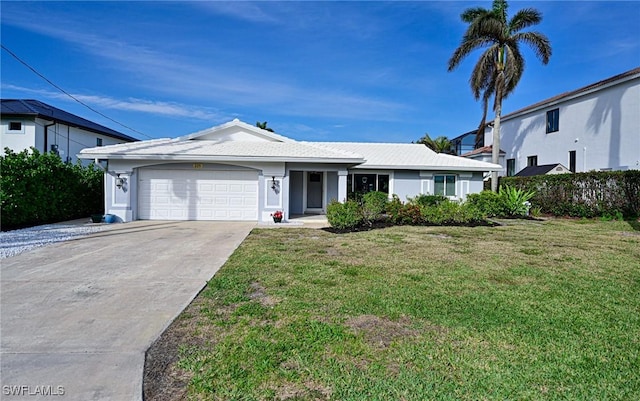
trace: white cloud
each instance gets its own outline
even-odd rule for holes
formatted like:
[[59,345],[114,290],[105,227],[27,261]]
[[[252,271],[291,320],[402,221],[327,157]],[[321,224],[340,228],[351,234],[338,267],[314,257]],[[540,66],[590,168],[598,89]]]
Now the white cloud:
[[223,15],[246,21],[264,23],[279,23],[279,19],[266,11],[266,10],[257,3],[240,1],[229,2],[223,1],[197,1],[189,4],[211,13]]
[[[204,102],[229,108],[259,107],[265,111],[297,116],[328,117],[344,119],[361,118],[373,120],[393,120],[399,118],[397,113],[410,110],[410,106],[363,92],[366,88],[379,90],[383,80],[377,75],[377,79],[358,80],[358,86],[365,89],[346,91],[340,88],[291,75],[292,71],[267,71],[260,62],[252,62],[245,53],[233,53],[234,49],[225,47],[219,51],[214,43],[197,53],[193,51],[167,53],[178,45],[160,41],[173,39],[155,38],[156,42],[136,38],[135,32],[127,36],[126,28],[111,32],[107,29],[96,31],[72,14],[56,13],[53,17],[56,23],[42,24],[34,20],[29,13],[13,12],[2,21],[67,42],[100,61],[96,64],[101,70],[110,71],[123,83],[136,91],[200,103]],[[194,4],[198,7],[206,8],[218,13],[233,14],[240,18],[264,22],[275,23],[281,18],[290,17],[287,24],[294,23],[302,26],[311,21],[326,20],[332,15],[328,10],[319,14],[311,11],[325,8],[318,5],[295,14],[287,3],[278,4],[277,8],[260,4],[234,2],[215,4]],[[339,18],[340,31],[373,29],[377,24],[366,23],[365,14],[355,13],[347,18]],[[187,112],[169,103],[161,105],[134,101],[126,103],[142,111],[174,113],[187,116]],[[379,69],[377,74],[390,74],[387,69]],[[360,75],[366,77],[369,73],[360,70]],[[209,115],[194,113],[193,117]],[[206,41],[191,46],[202,46]],[[84,88],[78,92],[91,85],[84,82]],[[300,18],[292,20],[294,14]]]
[[[170,117],[184,117],[208,121],[220,121],[233,118],[232,117],[215,109],[209,109],[191,105],[187,105],[174,102],[155,101],[135,98],[117,99],[106,96],[88,95],[84,94],[72,93],[71,95],[80,101],[96,109],[106,109],[122,111],[131,111]],[[29,88],[3,83],[1,87],[3,92],[10,91],[19,93],[23,93],[29,97],[32,95],[47,99],[52,99],[69,102],[75,102],[72,98],[62,93],[46,90]]]

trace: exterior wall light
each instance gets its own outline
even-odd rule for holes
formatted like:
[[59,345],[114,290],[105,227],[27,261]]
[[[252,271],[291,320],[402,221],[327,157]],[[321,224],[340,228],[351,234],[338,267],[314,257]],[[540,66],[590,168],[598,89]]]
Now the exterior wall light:
[[122,189],[126,184],[126,178],[122,177],[120,177],[120,174],[117,174],[117,177],[115,181],[115,184],[118,189]]

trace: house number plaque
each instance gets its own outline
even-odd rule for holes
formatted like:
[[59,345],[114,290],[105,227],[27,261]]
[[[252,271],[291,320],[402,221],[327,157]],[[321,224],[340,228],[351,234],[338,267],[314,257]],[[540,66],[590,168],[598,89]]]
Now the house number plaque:
[[203,168],[203,164],[201,163],[193,163],[193,168],[196,169],[201,169]]

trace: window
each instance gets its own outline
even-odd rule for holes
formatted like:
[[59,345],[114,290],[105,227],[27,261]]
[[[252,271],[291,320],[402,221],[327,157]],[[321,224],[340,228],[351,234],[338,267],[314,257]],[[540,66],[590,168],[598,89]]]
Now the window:
[[357,193],[365,193],[377,190],[376,189],[376,174],[354,174],[354,187],[355,185],[354,191]]
[[378,180],[377,191],[383,192],[388,194],[389,192],[389,175],[378,175]]
[[547,119],[546,132],[549,133],[555,132],[559,130],[559,109],[555,109],[553,110],[547,111]]
[[20,122],[11,121],[13,122],[9,122],[9,131],[22,131],[22,123]]
[[453,175],[434,175],[434,195],[455,196],[456,194],[455,186],[456,181],[456,177]]
[[533,156],[528,156],[527,159],[527,165],[528,167],[533,166],[537,166],[538,164],[537,155]]
[[100,147],[103,146],[103,139],[101,138],[96,138],[96,146]]
[[576,172],[576,152],[574,149],[573,151],[569,151],[569,170],[574,173]]
[[514,176],[515,174],[515,159],[507,159],[507,167],[506,165],[507,172],[507,176]]
[[359,193],[361,194],[373,191],[379,191],[389,194],[389,189],[390,175],[386,174],[374,174],[348,174],[347,179],[348,198],[351,199],[354,193]]

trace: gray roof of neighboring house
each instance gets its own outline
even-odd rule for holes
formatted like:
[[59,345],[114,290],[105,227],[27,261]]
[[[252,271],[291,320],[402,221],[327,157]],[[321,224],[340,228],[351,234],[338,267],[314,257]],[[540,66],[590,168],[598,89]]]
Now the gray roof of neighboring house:
[[540,175],[545,175],[559,166],[562,166],[564,171],[567,168],[558,163],[554,164],[548,164],[544,165],[530,166],[526,167],[516,174],[514,176],[520,177],[524,177]]
[[35,117],[64,124],[121,140],[126,141],[137,141],[137,139],[114,130],[65,111],[37,100],[29,99],[1,99],[0,114],[4,117],[8,116]]

